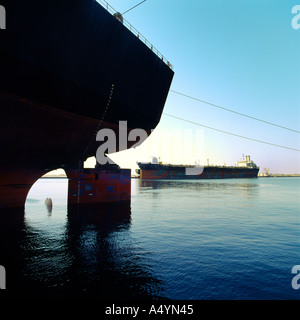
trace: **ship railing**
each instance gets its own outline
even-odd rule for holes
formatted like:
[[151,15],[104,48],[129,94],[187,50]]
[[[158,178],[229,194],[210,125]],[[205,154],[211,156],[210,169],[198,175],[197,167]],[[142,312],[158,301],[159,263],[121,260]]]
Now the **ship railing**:
[[[146,45],[166,64],[173,70],[173,66],[147,39],[135,28],[125,19],[123,17],[123,25],[126,27]],[[107,11],[113,15],[114,14],[118,12],[107,2],[108,1],[103,0],[95,0],[104,7]]]

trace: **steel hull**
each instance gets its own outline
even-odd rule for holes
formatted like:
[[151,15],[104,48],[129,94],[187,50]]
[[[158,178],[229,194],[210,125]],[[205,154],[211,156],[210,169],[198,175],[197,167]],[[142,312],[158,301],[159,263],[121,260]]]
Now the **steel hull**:
[[[128,131],[137,128],[145,129],[149,133],[159,122],[173,76],[173,71],[143,43],[100,5],[95,0],[44,0],[7,0],[0,3],[6,8],[7,30],[1,30],[0,39],[0,144],[2,156],[0,160],[0,208],[24,206],[27,193],[34,182],[48,171],[59,168],[76,168],[79,162],[95,154],[100,144],[95,138],[98,129],[107,128],[114,131],[118,142],[119,121],[127,121]],[[135,143],[128,141],[127,148]],[[121,151],[122,148],[117,144],[116,149]]]

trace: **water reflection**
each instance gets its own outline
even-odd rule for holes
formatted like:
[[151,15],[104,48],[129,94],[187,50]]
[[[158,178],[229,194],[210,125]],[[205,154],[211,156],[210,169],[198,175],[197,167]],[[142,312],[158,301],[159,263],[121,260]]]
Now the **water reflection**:
[[68,226],[71,230],[75,229],[79,227],[84,228],[88,226],[92,226],[96,227],[100,230],[105,233],[116,231],[121,228],[129,229],[131,222],[131,207],[129,201],[124,203],[118,203],[102,204],[92,205],[72,206],[68,206]]
[[20,245],[24,239],[24,209],[2,209],[0,212],[0,265],[4,266],[6,270],[6,290],[0,290],[0,301],[4,298],[12,295],[12,291],[9,289],[12,283],[21,283],[22,266],[24,261],[22,250]]
[[145,192],[153,190],[170,189],[170,190],[175,189],[179,190],[181,189],[197,191],[201,192],[202,191],[222,192],[223,193],[227,191],[236,192],[236,195],[240,197],[244,197],[248,198],[256,195],[259,189],[259,184],[257,180],[243,179],[235,179],[225,180],[220,180],[180,180],[139,180],[136,184],[138,191],[135,192]]
[[[58,220],[51,227],[34,219],[34,223],[30,225],[30,219],[24,219],[24,213],[18,215],[1,215],[0,227],[1,235],[0,264],[6,267],[8,276],[7,281],[7,289],[2,298],[44,298],[63,299],[68,298],[91,299],[157,299],[165,297],[163,283],[156,278],[143,250],[131,236],[131,209],[129,203],[121,205],[69,207],[65,221]],[[55,221],[55,216],[48,217],[49,221]],[[26,217],[32,214],[27,210]],[[55,226],[55,231],[51,231]]]

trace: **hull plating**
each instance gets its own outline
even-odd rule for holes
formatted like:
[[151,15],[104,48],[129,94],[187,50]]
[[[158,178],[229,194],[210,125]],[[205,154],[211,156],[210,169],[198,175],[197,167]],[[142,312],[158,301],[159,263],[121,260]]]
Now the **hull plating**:
[[[107,128],[114,130],[118,141],[118,129],[119,121],[127,121],[128,130],[139,128],[146,130],[149,134],[159,121],[173,76],[173,71],[143,43],[100,5],[95,0],[44,0],[5,0],[0,3],[6,8],[7,30],[1,30],[0,45],[0,147],[3,155],[0,160],[0,208],[23,207],[30,187],[41,176],[51,170],[59,168],[74,168],[87,157],[94,156],[100,143],[95,140],[96,130]],[[127,142],[129,147],[136,142]]]

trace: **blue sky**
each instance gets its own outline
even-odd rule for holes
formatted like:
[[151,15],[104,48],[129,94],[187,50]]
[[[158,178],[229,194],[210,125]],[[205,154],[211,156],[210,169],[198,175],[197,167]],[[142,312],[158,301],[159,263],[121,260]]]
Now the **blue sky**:
[[[289,0],[174,0],[148,0],[123,16],[138,30],[174,65],[175,75],[170,89],[229,109],[300,131],[300,29],[296,30],[292,28],[292,8],[300,2]],[[153,147],[166,132],[175,131],[174,135],[192,130],[192,135],[201,130],[202,139],[201,160],[205,165],[208,158],[210,163],[232,165],[246,153],[262,168],[269,168],[272,173],[300,173],[300,152],[285,149],[239,138],[194,125],[163,115],[160,123],[152,136],[136,149],[136,154],[132,151],[122,152],[116,158],[122,167],[134,167],[136,161],[151,161],[151,155],[160,156],[162,161],[169,161],[165,148],[157,150]],[[236,134],[300,150],[300,134],[242,117],[178,95],[171,91],[166,102],[164,112],[211,127]],[[171,149],[173,164],[182,160],[182,154],[193,163],[195,154],[187,152],[187,146],[181,143],[177,146],[173,145]],[[111,6],[122,13],[140,2],[139,0],[108,0]]]

